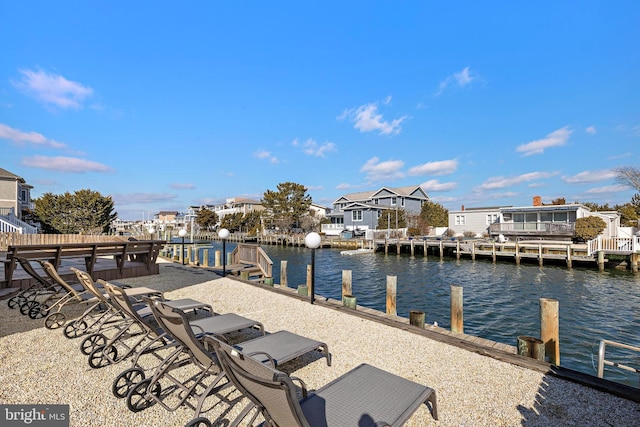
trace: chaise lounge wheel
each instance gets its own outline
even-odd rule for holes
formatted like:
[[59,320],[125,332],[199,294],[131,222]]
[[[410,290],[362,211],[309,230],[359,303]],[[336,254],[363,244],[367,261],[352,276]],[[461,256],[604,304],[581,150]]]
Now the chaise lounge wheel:
[[140,368],[130,368],[124,371],[117,376],[113,383],[112,387],[112,391],[115,397],[120,398],[125,398],[128,394],[131,389],[138,383],[145,379],[144,371]]
[[114,346],[110,346],[97,348],[89,354],[88,363],[92,368],[97,369],[110,365],[117,357],[117,350]]
[[212,425],[210,421],[206,418],[202,417],[198,417],[191,420],[186,424],[185,423],[185,427],[211,427]]
[[[76,321],[70,323],[64,328],[63,333],[64,336],[70,339],[78,337],[84,334],[88,327],[87,323],[83,320],[78,322]],[[87,354],[89,353],[84,353]]]
[[46,317],[45,322],[45,327],[48,329],[56,329],[62,327],[65,323],[65,315],[62,313],[58,312],[56,313],[52,313]]
[[147,378],[134,386],[127,395],[127,407],[134,412],[139,412],[152,406],[156,403],[156,400],[151,396],[147,394],[148,392],[159,399],[161,389],[160,383],[156,382],[152,391],[147,391],[151,383],[151,379]]
[[105,346],[107,342],[107,338],[101,333],[98,333],[87,336],[82,342],[80,348],[81,352],[85,355],[89,355],[98,348],[101,348]]
[[[33,319],[43,318],[48,316],[49,314],[49,306],[45,303],[41,304],[37,306],[32,308],[29,312],[29,317]],[[55,326],[57,327],[62,326],[64,323],[64,314],[62,320],[62,322],[59,326]],[[48,328],[51,329],[53,328]]]
[[28,315],[32,309],[39,306],[41,304],[37,301],[33,300],[29,301],[27,301],[20,305],[20,313],[23,315]]
[[27,299],[24,295],[20,294],[19,294],[10,298],[7,302],[9,308],[13,309],[18,308],[23,304],[25,303]]

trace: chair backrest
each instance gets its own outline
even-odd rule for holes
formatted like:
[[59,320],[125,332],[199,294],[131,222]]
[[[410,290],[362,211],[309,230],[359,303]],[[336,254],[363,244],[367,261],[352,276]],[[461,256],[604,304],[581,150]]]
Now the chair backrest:
[[45,260],[36,260],[43,268],[46,274],[54,281],[61,286],[68,292],[78,299],[82,299],[79,292],[77,291],[61,277],[53,265],[49,262]]
[[235,387],[255,404],[260,410],[266,419],[277,426],[286,427],[291,426],[310,427],[303,413],[298,400],[295,387],[288,375],[257,360],[229,345],[216,339],[207,337],[207,341],[212,344],[228,379],[233,383]]
[[97,298],[102,302],[108,306],[111,305],[104,294],[96,287],[92,277],[88,273],[78,269],[74,267],[69,268],[76,274],[80,283],[86,290]]
[[15,257],[20,264],[24,271],[32,277],[41,285],[46,289],[50,289],[54,282],[50,279],[48,280],[44,277],[39,274],[33,267],[28,259],[20,257]]
[[152,333],[158,336],[164,332],[156,325],[143,318],[133,306],[131,300],[127,295],[125,290],[120,287],[99,278],[98,281],[105,289],[109,296],[109,300],[115,309],[122,312],[132,320],[136,322],[148,333]]
[[162,329],[192,354],[196,361],[205,369],[212,370],[216,373],[221,371],[217,357],[211,351],[207,351],[201,341],[195,335],[190,325],[186,315],[182,310],[170,306],[161,301],[145,298],[144,299],[149,305],[155,318]]

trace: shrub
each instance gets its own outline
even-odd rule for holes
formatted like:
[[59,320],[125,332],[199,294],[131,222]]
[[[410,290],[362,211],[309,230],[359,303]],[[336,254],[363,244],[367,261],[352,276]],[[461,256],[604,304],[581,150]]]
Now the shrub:
[[464,231],[463,234],[464,237],[467,238],[472,238],[476,237],[476,233],[472,231]]
[[606,222],[599,217],[595,216],[587,216],[589,217],[580,218],[576,220],[575,227],[575,239],[585,241],[591,240],[597,237],[606,227]]

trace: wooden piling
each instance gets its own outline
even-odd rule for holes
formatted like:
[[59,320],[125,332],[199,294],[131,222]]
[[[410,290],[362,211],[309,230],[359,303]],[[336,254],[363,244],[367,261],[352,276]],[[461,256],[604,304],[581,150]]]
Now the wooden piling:
[[388,241],[386,237],[385,236],[384,243],[384,251],[385,255],[388,255]]
[[567,245],[567,255],[566,259],[567,265],[568,268],[572,268],[572,255],[571,246],[569,245]]
[[428,257],[428,248],[427,241],[425,240],[423,240],[423,254],[425,259],[429,258]]
[[386,301],[386,313],[392,315],[397,315],[396,305],[397,285],[397,276],[387,276]]
[[410,313],[410,324],[414,326],[417,326],[421,328],[424,328],[425,322],[425,314],[423,311],[411,310]]
[[412,259],[415,255],[415,251],[413,238],[410,242],[410,255]]
[[444,256],[444,251],[443,242],[444,241],[440,240],[439,245],[439,251],[440,259],[442,260]]
[[520,265],[520,253],[519,244],[516,240],[515,247],[515,259],[516,265]]
[[538,256],[539,266],[542,267],[543,265],[543,260],[542,245],[540,244],[538,244]]
[[560,364],[559,331],[559,302],[553,299],[541,298],[540,301],[540,325],[541,330],[540,334],[541,338],[545,345],[545,352],[549,359],[549,362],[559,366]]
[[208,253],[209,255],[209,250],[207,249],[203,249],[203,261],[202,265],[205,267],[208,267],[209,265],[209,258]]
[[283,260],[281,261],[280,270],[280,286],[282,287],[286,287],[288,286],[287,273],[287,260]]
[[312,276],[313,272],[312,267],[311,265],[307,265],[306,268],[306,284],[309,289],[311,289]]
[[495,242],[496,241],[492,242],[492,257],[493,263],[496,263],[497,256],[496,251],[496,246]]
[[472,244],[472,260],[475,261],[476,259],[476,249],[475,242],[472,241],[471,246]]
[[602,251],[598,251],[597,256],[597,260],[599,271],[604,271],[605,267],[605,252],[601,250]]
[[460,243],[459,239],[456,243],[456,259],[459,260],[460,260]]
[[344,298],[345,295],[352,295],[352,271],[350,270],[342,270],[342,297]]
[[630,256],[630,260],[631,268],[632,272],[637,273],[638,273],[638,263],[640,256],[640,254],[636,253],[632,253]]
[[214,256],[214,266],[216,267],[220,267],[221,265],[221,252],[220,250],[216,250]]
[[463,318],[463,287],[461,286],[451,285],[451,304],[450,308],[451,324],[451,332],[464,333]]

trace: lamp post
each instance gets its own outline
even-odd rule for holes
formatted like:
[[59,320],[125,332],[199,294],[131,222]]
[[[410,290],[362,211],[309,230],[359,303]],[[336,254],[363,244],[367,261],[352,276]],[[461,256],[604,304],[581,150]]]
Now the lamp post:
[[182,251],[181,253],[182,265],[185,265],[184,246],[184,239],[187,234],[187,230],[183,228],[181,229],[180,229],[178,233],[179,237],[181,237],[182,241]]
[[223,260],[222,258],[223,266],[223,270],[222,274],[224,278],[226,275],[226,260],[227,256],[226,251],[226,240],[229,236],[230,233],[228,229],[224,228],[223,228],[219,230],[218,235],[221,240],[222,238],[222,243],[223,247],[222,252]]
[[305,236],[305,245],[311,249],[311,281],[309,291],[310,299],[310,303],[313,304],[314,302],[315,270],[315,250],[320,246],[321,242],[321,238],[319,234],[315,232],[311,232]]

